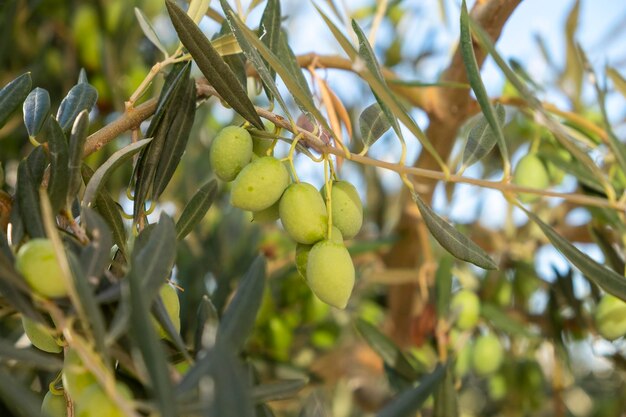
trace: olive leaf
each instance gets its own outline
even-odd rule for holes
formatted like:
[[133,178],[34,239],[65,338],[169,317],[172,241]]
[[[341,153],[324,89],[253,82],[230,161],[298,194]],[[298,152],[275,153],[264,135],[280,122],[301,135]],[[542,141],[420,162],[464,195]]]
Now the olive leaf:
[[587,279],[611,294],[622,300],[626,301],[626,277],[595,261],[590,257],[561,236],[551,227],[542,221],[538,216],[522,207],[521,207],[529,218],[537,224],[556,249],[571,262],[574,266],[578,268]]
[[10,411],[10,415],[23,416],[40,416],[40,400],[31,389],[25,386],[21,381],[15,377],[2,366],[0,369],[0,398],[2,402]]
[[188,50],[203,74],[218,93],[235,111],[260,130],[265,128],[246,92],[238,82],[236,77],[218,53],[191,18],[171,0],[166,0],[166,5],[169,15],[182,43]]
[[69,177],[68,167],[69,153],[67,140],[60,126],[54,118],[50,116],[45,127],[45,134],[48,144],[50,163],[50,178],[48,186],[48,193],[53,212],[56,213],[65,205],[68,191]]
[[9,117],[25,99],[31,89],[32,83],[30,72],[28,72],[19,76],[1,89],[0,92],[0,128],[2,128]]
[[51,355],[34,348],[19,348],[15,347],[15,344],[6,339],[0,339],[0,362],[17,361],[22,365],[29,365],[35,368],[52,372],[58,371],[62,369],[63,363],[59,358],[54,355]]
[[184,208],[179,219],[176,224],[176,237],[179,241],[184,239],[203,218],[213,203],[217,194],[217,181],[213,179],[206,183],[197,191]]
[[377,141],[384,133],[388,131],[391,126],[387,117],[382,110],[379,103],[373,103],[362,111],[359,117],[359,126],[362,140],[365,146],[369,147]]
[[30,92],[23,104],[23,111],[24,123],[28,134],[31,139],[35,138],[39,133],[43,127],[50,113],[50,97],[47,90],[37,87]]
[[252,387],[252,397],[255,402],[259,403],[290,398],[307,385],[308,381],[307,379],[287,379],[270,383],[266,383]]
[[95,104],[98,96],[97,91],[92,85],[84,82],[80,82],[71,88],[67,95],[62,101],[57,113],[56,118],[64,133],[68,133],[73,125],[74,121],[80,112],[84,110],[90,111]]
[[[279,0],[268,0],[262,15],[259,27],[259,37],[269,50],[278,56],[281,42],[281,6]],[[276,73],[272,68],[270,71],[271,77],[275,80]]]
[[[489,139],[495,139],[498,144],[503,160],[508,161],[508,152],[500,121],[492,106],[480,75],[480,71],[474,51],[470,32],[469,17],[465,0],[463,0],[460,19],[460,50],[467,73],[468,79],[483,113],[489,125],[494,136]],[[464,164],[468,166],[472,164],[466,162],[464,153]],[[479,157],[482,152],[478,152]]]
[[168,55],[168,51],[162,43],[158,35],[149,20],[145,15],[141,9],[135,7],[134,12],[141,29],[148,40],[161,51],[166,58]]
[[[495,132],[484,113],[481,113],[469,132],[462,159],[464,167],[468,167],[479,161],[487,155],[491,151],[498,141],[497,133]],[[497,104],[495,109],[496,117],[501,127],[505,119],[505,110],[502,105]]]
[[434,396],[433,417],[459,417],[459,412],[458,395],[455,386],[455,378],[452,367],[447,367],[442,381],[438,384],[438,388],[434,391]]
[[68,180],[66,206],[69,208],[77,195],[81,185],[81,167],[82,163],[84,146],[86,141],[89,125],[89,118],[87,110],[83,110],[77,117],[71,130],[69,144],[67,168],[68,174],[67,173]]
[[45,237],[43,222],[39,208],[39,195],[38,191],[39,185],[34,179],[31,171],[26,160],[22,160],[18,165],[17,182],[17,199],[22,220],[27,234],[32,238]]
[[416,203],[426,225],[433,236],[441,245],[445,249],[457,258],[474,264],[485,269],[497,269],[495,262],[487,255],[485,251],[435,213],[421,198],[417,193],[413,192],[412,197]]
[[377,413],[377,417],[407,417],[414,416],[417,411],[420,410],[423,404],[435,391],[444,377],[446,372],[446,366],[438,365],[433,372],[420,379],[417,387],[408,389],[399,394],[396,398]]

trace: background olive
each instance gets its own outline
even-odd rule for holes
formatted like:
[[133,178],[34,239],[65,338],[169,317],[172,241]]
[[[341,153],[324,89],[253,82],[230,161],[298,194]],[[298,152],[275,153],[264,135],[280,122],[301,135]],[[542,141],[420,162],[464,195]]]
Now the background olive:
[[[169,284],[165,284],[160,289],[159,293],[169,317],[177,331],[180,332],[181,325],[180,320],[180,302],[175,287]],[[168,336],[166,332],[154,317],[150,317],[161,338],[167,338]]]
[[626,303],[614,296],[607,293],[601,300],[597,306],[595,314],[595,321],[597,329],[601,336],[608,340],[614,340],[626,335]]
[[68,349],[65,354],[62,377],[63,386],[73,400],[77,401],[82,395],[87,388],[96,383],[96,378],[85,366],[75,350],[71,349]]
[[[543,190],[548,188],[550,184],[550,179],[546,167],[538,156],[534,154],[528,154],[520,159],[515,168],[513,179],[513,183],[521,186],[539,189]],[[527,193],[520,193],[519,196],[520,201],[527,203],[531,203],[537,201],[540,197],[539,195]]]
[[286,168],[277,158],[267,156],[254,160],[241,171],[233,183],[231,194],[231,204],[236,207],[254,212],[264,210],[277,202],[289,184],[290,179],[289,174]]
[[56,395],[49,391],[44,397],[41,407],[42,414],[46,417],[67,417],[67,403],[65,397],[62,393],[60,395]]
[[483,376],[491,374],[498,370],[500,367],[504,358],[504,351],[498,336],[491,334],[479,336],[476,340],[472,350],[472,366],[477,375]]
[[325,238],[328,225],[328,218],[325,203],[321,196],[315,187],[307,183],[296,183],[289,186],[285,191],[280,201],[279,210],[281,222],[286,231],[296,242],[306,244],[312,244]]
[[252,157],[253,149],[252,139],[248,131],[242,127],[234,126],[228,126],[221,130],[214,139],[211,145],[210,152],[210,162],[214,172],[221,179],[228,182],[234,180],[238,174],[250,161]]
[[468,330],[473,328],[478,322],[480,315],[480,300],[476,294],[469,290],[461,290],[454,294],[451,301],[450,307],[453,314],[456,318],[455,325],[462,330]]
[[[306,278],[306,271],[309,253],[313,245],[297,243],[296,248],[296,266],[298,271],[303,278]],[[339,229],[334,225],[331,229],[331,235],[329,240],[338,243],[343,243],[343,238],[341,233]]]
[[[88,387],[81,398],[76,401],[76,417],[125,417],[126,415],[118,406],[116,402],[106,394],[100,385],[96,383]],[[120,383],[116,383],[116,388],[119,393],[128,400],[133,399],[130,390],[124,385]]]
[[29,241],[20,248],[17,254],[15,267],[23,276],[31,288],[41,296],[52,298],[67,296],[67,290],[64,281],[63,273],[56,256],[52,242],[48,239],[38,238]]

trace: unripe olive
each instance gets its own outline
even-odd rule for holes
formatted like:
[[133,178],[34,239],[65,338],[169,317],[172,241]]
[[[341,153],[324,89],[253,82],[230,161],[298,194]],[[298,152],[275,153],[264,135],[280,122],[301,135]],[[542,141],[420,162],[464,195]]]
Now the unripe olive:
[[75,350],[71,349],[68,349],[65,355],[62,377],[63,386],[73,400],[78,401],[87,388],[97,383],[95,377],[85,366]]
[[281,222],[287,232],[296,242],[306,244],[312,244],[325,238],[328,225],[328,218],[326,208],[324,201],[318,191],[311,184],[305,183],[296,183],[289,186],[285,191],[280,201],[279,210]]
[[[306,271],[309,253],[313,245],[297,243],[296,248],[296,267],[298,271],[303,278],[306,278]],[[343,238],[340,230],[334,225],[331,229],[331,233],[330,240],[337,243],[343,243]]]
[[[168,315],[178,333],[180,331],[181,324],[180,321],[180,302],[175,288],[169,284],[165,284],[160,289],[159,293]],[[151,317],[154,326],[157,330],[160,338],[168,338],[168,334],[165,330],[154,317]]]
[[[346,181],[335,181],[332,183],[331,194],[332,218],[332,223],[341,230],[344,239],[351,239],[360,231],[363,220],[363,209],[361,200],[355,187],[350,183]],[[326,199],[326,189],[324,185],[321,191],[323,198]]]
[[476,294],[469,290],[461,290],[452,297],[450,308],[457,319],[455,325],[462,330],[468,330],[473,328],[478,322],[480,314],[480,300]]
[[[98,383],[90,385],[85,391],[84,394],[80,399],[76,400],[76,417],[125,417],[126,415],[118,406],[116,402],[111,398],[107,394]],[[123,383],[116,383],[116,388],[119,393],[128,400],[132,400],[132,395],[129,389]]]
[[279,219],[279,203],[278,201],[266,209],[254,212],[253,213],[253,221],[260,223],[273,223]]
[[248,131],[242,127],[234,126],[229,126],[222,129],[214,139],[210,149],[210,163],[216,175],[221,179],[228,182],[234,180],[239,173],[250,161],[252,157],[253,147],[252,139]]
[[65,286],[63,274],[55,253],[53,245],[50,240],[41,238],[32,239],[21,247],[17,254],[15,267],[23,276],[28,284],[35,292],[44,297],[53,298],[66,296],[68,291]]
[[268,153],[272,146],[274,140],[270,137],[252,135],[253,143],[253,150],[254,154],[260,157],[267,156],[272,156]]
[[612,341],[626,335],[626,303],[614,296],[607,293],[601,300],[596,308],[595,319],[597,329],[600,335],[606,339]]
[[278,360],[287,361],[289,358],[289,354],[293,339],[293,332],[285,320],[279,317],[274,317],[269,320],[268,325],[272,355]]
[[324,240],[314,245],[309,254],[307,265],[306,274],[308,285],[316,296],[328,304],[342,309],[346,306],[354,285],[355,275],[355,270],[349,252],[342,243],[338,243],[328,240]]
[[25,316],[22,316],[22,324],[25,332],[32,345],[41,350],[51,353],[59,353],[62,349],[56,341],[50,331],[44,325],[33,320]]
[[241,171],[233,183],[231,194],[231,204],[236,207],[254,212],[263,210],[269,207],[278,201],[289,184],[290,179],[289,174],[286,168],[278,159],[271,157],[263,157],[253,161]]
[[488,380],[488,392],[491,399],[497,401],[501,400],[505,398],[507,393],[507,383],[506,378],[500,374],[496,374],[491,376]]
[[[558,147],[552,143],[544,141],[539,147],[539,151],[541,154],[552,155],[565,162],[571,161],[571,154],[565,149]],[[545,160],[545,165],[550,181],[554,184],[560,184],[563,180],[566,172],[549,160]]]
[[491,374],[498,370],[502,363],[504,356],[504,351],[498,336],[491,334],[478,337],[472,350],[472,366],[477,375],[484,376]]
[[41,407],[41,411],[44,416],[49,417],[67,417],[67,403],[65,398],[63,394],[57,395],[54,394],[50,391],[48,391],[43,400]]
[[[548,188],[550,184],[550,180],[545,166],[539,157],[534,154],[528,154],[520,159],[515,169],[513,179],[513,183],[521,186],[542,189]],[[519,193],[519,199],[524,203],[531,203],[537,201],[540,197],[539,195],[524,193]]]
[[472,347],[469,343],[462,346],[458,352],[454,364],[454,372],[457,377],[462,377],[466,375],[469,371],[472,357]]

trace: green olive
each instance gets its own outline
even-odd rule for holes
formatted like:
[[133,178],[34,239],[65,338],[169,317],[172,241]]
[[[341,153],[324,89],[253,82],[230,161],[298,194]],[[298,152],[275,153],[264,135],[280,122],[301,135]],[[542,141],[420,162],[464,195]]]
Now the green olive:
[[87,388],[96,383],[96,379],[94,375],[86,369],[82,361],[75,350],[69,348],[66,352],[63,367],[62,380],[64,388],[74,401],[78,401]]
[[[297,243],[296,248],[296,266],[298,271],[303,278],[306,278],[306,271],[309,253],[313,245]],[[343,238],[341,232],[337,227],[333,226],[331,230],[331,235],[330,240],[337,243],[343,243]]]
[[480,315],[480,300],[476,294],[469,290],[461,290],[452,297],[450,308],[457,319],[455,325],[462,330],[469,330],[477,325]]
[[[550,180],[545,166],[539,157],[535,154],[528,154],[520,159],[516,166],[513,178],[513,183],[521,186],[539,189],[541,190],[549,188]],[[527,193],[519,193],[519,199],[524,203],[531,203],[537,201],[540,197],[539,195]]]
[[279,219],[279,203],[278,201],[266,209],[254,212],[253,213],[253,221],[260,223],[273,223]]
[[[344,239],[352,239],[360,231],[363,221],[363,209],[361,200],[355,187],[350,183],[346,181],[333,181],[331,191],[332,223],[342,232]],[[320,190],[325,201],[326,198],[326,188],[325,186]]]
[[222,129],[217,135],[211,144],[210,153],[210,162],[213,169],[218,178],[228,182],[234,180],[239,173],[251,160],[253,151],[253,145],[251,136],[247,130],[241,127],[235,126],[229,126]]
[[[83,394],[83,396],[76,401],[76,417],[125,417],[126,415],[113,399],[109,397],[99,384],[95,383],[88,387]],[[129,389],[121,383],[116,383],[116,388],[119,393],[128,400],[132,400],[132,395]]]
[[278,317],[274,317],[269,320],[268,327],[270,338],[271,351],[273,356],[277,359],[283,361],[288,361],[290,354],[290,350],[293,340],[293,332],[284,319]]
[[68,292],[65,285],[63,273],[56,256],[52,242],[48,239],[38,238],[29,241],[20,248],[17,254],[15,267],[23,276],[28,284],[35,292],[44,297],[53,298],[66,296]]
[[305,183],[295,183],[288,187],[280,200],[279,211],[281,222],[286,231],[296,242],[306,244],[312,244],[325,238],[326,233],[328,226],[328,218],[325,203],[318,191],[311,184]]
[[494,373],[500,368],[504,358],[504,351],[498,336],[491,334],[478,337],[472,350],[472,366],[477,375],[484,376]]
[[50,391],[48,391],[43,400],[41,407],[41,411],[44,416],[51,417],[67,417],[67,403],[65,398],[63,394],[58,395],[54,394]]
[[231,194],[231,204],[236,207],[255,212],[266,209],[278,201],[289,184],[290,179],[289,174],[286,168],[278,159],[269,156],[254,160],[241,171],[233,183]]
[[22,324],[25,332],[32,345],[41,350],[51,353],[58,353],[62,351],[62,349],[59,345],[51,332],[44,325],[33,320],[25,316],[22,316]]
[[324,302],[332,306],[342,309],[346,307],[354,285],[355,277],[355,270],[349,252],[342,243],[334,242],[330,240],[324,240],[315,244],[309,253],[306,272],[307,281],[310,288],[317,297]]
[[595,314],[595,321],[597,329],[600,335],[606,339],[612,341],[626,335],[626,303],[613,295],[607,294],[601,300],[597,306]]
[[[169,284],[165,284],[160,289],[159,293],[168,315],[178,333],[180,331],[181,326],[180,319],[180,302],[175,287]],[[154,326],[161,338],[168,338],[168,334],[165,330],[154,317],[150,317]]]

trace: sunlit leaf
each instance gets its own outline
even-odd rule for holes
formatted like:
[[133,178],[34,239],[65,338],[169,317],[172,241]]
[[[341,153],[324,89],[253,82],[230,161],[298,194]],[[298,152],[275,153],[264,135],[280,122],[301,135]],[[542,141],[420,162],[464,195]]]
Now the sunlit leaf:
[[28,72],[19,76],[1,89],[0,92],[0,128],[2,128],[13,111],[15,111],[25,99],[31,89],[32,82],[30,72]]
[[370,146],[376,142],[384,133],[388,131],[391,126],[387,118],[381,109],[379,103],[374,103],[363,110],[359,117],[359,126],[362,140],[365,146]]
[[171,0],[166,0],[166,6],[174,26],[183,44],[189,51],[200,69],[209,82],[226,102],[239,114],[259,129],[264,129],[263,124],[246,92],[238,82],[236,77],[215,49],[194,22]]
[[[485,116],[482,112],[478,117],[478,119],[472,127],[469,133],[463,155],[463,166],[468,167],[479,161],[487,155],[491,151],[498,141],[497,134],[493,129]],[[495,109],[496,117],[500,126],[504,125],[505,115],[505,110],[502,105],[497,104]]]
[[168,55],[168,51],[162,43],[158,35],[147,17],[139,8],[135,7],[134,10],[135,15],[144,34],[149,41],[161,51],[162,51],[165,57],[169,56]]
[[216,180],[210,180],[199,189],[189,201],[183,210],[176,224],[176,234],[177,240],[183,240],[203,218],[211,206],[217,194],[217,184]]
[[30,92],[23,104],[23,110],[24,122],[28,135],[32,138],[36,137],[43,127],[50,113],[50,98],[47,90],[37,87]]
[[445,249],[457,258],[474,264],[485,269],[497,269],[497,266],[485,251],[439,216],[424,202],[418,194],[412,193],[413,200],[415,201],[427,227],[433,236],[441,245]]

